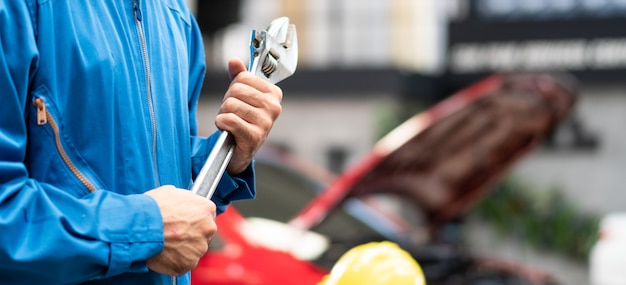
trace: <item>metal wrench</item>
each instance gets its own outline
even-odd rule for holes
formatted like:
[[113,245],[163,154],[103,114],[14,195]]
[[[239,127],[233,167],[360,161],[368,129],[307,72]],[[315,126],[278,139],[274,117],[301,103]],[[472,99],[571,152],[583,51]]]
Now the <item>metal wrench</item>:
[[[292,75],[296,70],[298,56],[297,37],[295,25],[289,23],[288,17],[281,17],[272,21],[266,30],[260,31],[252,30],[250,42],[250,60],[248,70],[258,76],[274,84],[275,84]],[[203,166],[192,186],[191,191],[196,194],[210,199],[215,191],[220,180],[232,156],[235,145],[234,136],[226,131],[221,131],[220,135],[207,160]]]

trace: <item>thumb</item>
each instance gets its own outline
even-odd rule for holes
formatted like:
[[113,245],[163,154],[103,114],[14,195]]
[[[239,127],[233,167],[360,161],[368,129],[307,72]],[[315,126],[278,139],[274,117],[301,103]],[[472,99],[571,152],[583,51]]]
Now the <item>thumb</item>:
[[233,79],[240,73],[247,70],[245,65],[240,59],[236,58],[231,58],[228,63],[228,67],[229,75],[231,80]]

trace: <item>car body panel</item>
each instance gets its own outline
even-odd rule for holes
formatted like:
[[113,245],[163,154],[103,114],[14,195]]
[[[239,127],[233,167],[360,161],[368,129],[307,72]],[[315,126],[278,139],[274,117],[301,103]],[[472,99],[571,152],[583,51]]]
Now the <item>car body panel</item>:
[[252,240],[247,240],[242,230],[247,222],[245,218],[234,208],[230,208],[216,219],[219,226],[219,238],[223,241],[219,250],[211,250],[192,273],[192,284],[250,285],[295,284],[293,280],[299,280],[297,284],[316,284],[328,271],[297,258],[289,252],[274,249],[255,244]]

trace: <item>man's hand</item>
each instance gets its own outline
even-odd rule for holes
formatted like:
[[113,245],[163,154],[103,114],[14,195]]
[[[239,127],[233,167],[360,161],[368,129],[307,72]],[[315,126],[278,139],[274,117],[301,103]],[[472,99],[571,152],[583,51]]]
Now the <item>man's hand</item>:
[[177,276],[185,273],[196,267],[201,257],[207,252],[209,242],[218,229],[215,222],[216,212],[216,207],[214,203],[185,189],[178,189],[172,186],[163,186],[144,193],[155,199],[161,212],[164,226],[164,236],[165,242],[163,251],[148,260],[146,264],[151,270],[173,276]]
[[281,103],[283,95],[280,88],[246,71],[246,67],[240,59],[230,59],[228,67],[232,81],[225,95],[215,122],[218,128],[230,132],[235,138],[236,146],[227,170],[232,176],[244,171],[266,139],[272,126],[282,110]]

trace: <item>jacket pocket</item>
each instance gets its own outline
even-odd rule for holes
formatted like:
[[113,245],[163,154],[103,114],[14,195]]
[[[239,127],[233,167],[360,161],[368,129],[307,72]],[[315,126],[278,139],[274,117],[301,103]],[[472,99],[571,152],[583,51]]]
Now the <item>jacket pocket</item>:
[[29,133],[29,146],[27,164],[32,177],[42,182],[52,184],[78,197],[86,195],[101,188],[101,183],[78,152],[69,139],[64,134],[64,128],[61,118],[52,101],[45,96],[45,91],[40,90],[33,96],[32,103],[34,110],[30,112]]

